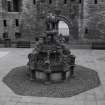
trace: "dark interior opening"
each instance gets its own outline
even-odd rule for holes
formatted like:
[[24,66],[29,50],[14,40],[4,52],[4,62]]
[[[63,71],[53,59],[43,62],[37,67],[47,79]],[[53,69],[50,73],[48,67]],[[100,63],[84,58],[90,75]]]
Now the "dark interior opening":
[[3,35],[3,39],[9,38],[8,37],[8,32],[4,32]]
[[19,24],[19,20],[18,19],[14,20],[16,21],[16,25],[18,28]]
[[52,0],[49,0],[49,4],[52,4]]
[[35,5],[36,4],[36,0],[33,0],[33,4]]
[[64,4],[67,4],[67,0],[64,0]]
[[11,1],[7,1],[7,6],[8,12],[9,12],[13,11],[11,9]]
[[17,38],[21,38],[21,33],[19,32],[15,32],[15,36],[16,40]]
[[7,21],[5,20],[3,20],[4,27],[8,26],[7,25]]
[[21,0],[13,0],[13,6],[14,12],[20,12],[21,10]]
[[97,0],[94,0],[94,3],[97,4]]
[[81,0],[79,0],[79,3],[81,3]]

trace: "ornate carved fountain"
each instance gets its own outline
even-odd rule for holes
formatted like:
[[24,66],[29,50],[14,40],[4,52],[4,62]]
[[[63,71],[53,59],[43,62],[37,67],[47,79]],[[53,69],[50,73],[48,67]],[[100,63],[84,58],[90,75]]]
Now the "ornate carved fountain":
[[63,44],[59,41],[58,32],[58,23],[59,21],[56,16],[51,13],[46,17],[46,32],[45,36],[42,37],[43,40],[37,44],[35,50],[34,48],[33,52],[28,55],[29,61],[27,65],[27,71],[30,75],[31,80],[37,80],[44,81],[44,83],[60,82],[61,81],[68,80],[69,78],[73,76],[75,63],[75,56],[71,54],[71,52],[66,48],[64,44]]

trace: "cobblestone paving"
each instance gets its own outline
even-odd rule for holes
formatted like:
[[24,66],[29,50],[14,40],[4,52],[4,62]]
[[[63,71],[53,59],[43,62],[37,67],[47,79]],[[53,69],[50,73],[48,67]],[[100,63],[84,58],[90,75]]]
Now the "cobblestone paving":
[[0,55],[0,105],[105,105],[105,64],[104,60],[100,60],[101,58],[105,56],[105,52],[104,50],[100,51],[102,50],[71,50],[74,55],[76,55],[76,64],[90,68],[96,70],[98,73],[101,81],[101,85],[98,87],[85,92],[75,96],[68,98],[56,98],[38,97],[20,96],[15,94],[11,89],[2,82],[3,77],[14,68],[17,67],[22,66],[26,64],[28,59],[27,58],[27,54],[33,50],[31,49],[10,49],[0,48],[0,53],[3,52],[5,52]]

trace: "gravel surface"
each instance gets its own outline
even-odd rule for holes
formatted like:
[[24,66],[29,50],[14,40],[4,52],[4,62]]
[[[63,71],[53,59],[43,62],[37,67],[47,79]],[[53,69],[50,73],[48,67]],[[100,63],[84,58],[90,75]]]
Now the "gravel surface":
[[19,95],[26,96],[48,97],[52,97],[61,98],[70,97],[78,94],[82,92],[87,91],[96,87],[100,85],[100,82],[97,72],[95,72],[95,71],[88,68],[83,67],[78,65],[76,65],[75,70],[74,78],[72,78],[69,80],[65,82],[60,83],[56,83],[48,85],[46,85],[40,82],[36,81],[30,81],[28,76],[26,72],[26,68],[25,66],[19,67],[13,69],[3,78],[3,82],[15,93]]

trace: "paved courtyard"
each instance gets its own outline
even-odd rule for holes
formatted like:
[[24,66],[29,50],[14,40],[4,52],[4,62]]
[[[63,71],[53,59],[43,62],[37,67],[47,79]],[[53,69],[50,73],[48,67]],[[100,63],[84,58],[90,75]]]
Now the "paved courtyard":
[[5,48],[0,48],[0,105],[105,105],[105,50],[84,50],[74,49],[70,51],[75,55],[76,55],[76,64],[89,68],[90,68],[97,71],[100,79],[101,81],[101,85],[98,87],[85,92],[75,96],[68,98],[55,98],[41,97],[23,96],[16,95],[2,80],[4,76],[6,76],[13,68],[26,65],[27,61],[28,61],[27,57],[28,53],[32,51],[32,49],[23,49]]

